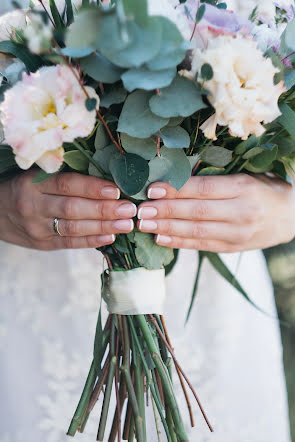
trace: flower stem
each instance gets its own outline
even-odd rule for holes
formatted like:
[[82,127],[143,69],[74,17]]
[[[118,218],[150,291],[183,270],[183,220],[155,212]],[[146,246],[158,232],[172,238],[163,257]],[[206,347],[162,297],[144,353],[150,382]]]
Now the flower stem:
[[117,358],[116,356],[112,356],[111,360],[110,365],[106,387],[103,404],[99,427],[97,436],[97,440],[99,441],[103,441],[104,437],[105,430],[108,413],[109,409],[111,394],[113,383],[117,362]]
[[78,142],[74,141],[73,140],[73,145],[88,159],[90,163],[92,163],[95,168],[104,176],[105,176],[105,173],[100,167],[95,160],[94,161],[92,157]]

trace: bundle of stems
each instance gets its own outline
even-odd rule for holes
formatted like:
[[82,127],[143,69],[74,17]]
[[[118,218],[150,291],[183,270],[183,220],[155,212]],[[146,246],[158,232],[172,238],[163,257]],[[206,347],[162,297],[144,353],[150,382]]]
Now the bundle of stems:
[[[158,440],[161,441],[161,432],[164,428],[168,442],[180,442],[189,441],[174,392],[172,382],[172,362],[174,362],[187,403],[192,426],[194,426],[194,420],[191,405],[185,383],[189,386],[198,404],[210,430],[213,431],[201,405],[196,393],[179,364],[173,352],[163,316],[155,315],[143,315],[125,316],[112,314],[108,317],[104,329],[101,328],[101,317],[99,317],[94,348],[94,356],[82,395],[71,423],[67,435],[74,436],[77,432],[83,432],[89,416],[103,391],[104,396],[97,436],[98,441],[108,440],[110,442],[125,440],[143,442],[148,442],[148,438],[145,414],[145,406],[150,401],[153,409]],[[106,425],[110,412],[110,401],[113,387],[115,391],[116,403],[110,434],[106,435]]]

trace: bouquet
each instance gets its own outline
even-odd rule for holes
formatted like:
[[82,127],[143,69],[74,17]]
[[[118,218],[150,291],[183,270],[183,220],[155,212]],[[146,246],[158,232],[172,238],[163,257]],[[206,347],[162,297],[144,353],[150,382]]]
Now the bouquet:
[[[0,149],[0,175],[3,180],[32,167],[39,167],[33,182],[41,182],[60,172],[74,171],[110,180],[117,184],[123,196],[137,205],[148,199],[147,188],[154,181],[166,181],[179,191],[191,176],[221,175],[237,173],[270,173],[288,181],[293,173],[293,161],[295,150],[295,70],[295,34],[294,5],[269,1],[268,7],[235,2],[183,0],[178,3],[154,0],[74,1],[35,0],[27,10],[18,9],[2,18],[1,53],[1,107],[2,137]],[[186,399],[192,426],[194,421],[187,385],[195,398],[211,431],[213,430],[194,390],[175,356],[163,315],[165,274],[170,272],[177,260],[177,251],[156,244],[152,235],[136,229],[131,233],[118,235],[112,245],[100,248],[108,267],[102,274],[102,296],[110,315],[103,327],[99,310],[94,346],[93,359],[81,398],[68,430],[68,435],[83,432],[90,414],[100,395],[104,395],[97,440],[148,440],[149,436],[145,418],[145,398],[151,398],[159,439],[162,425],[168,441],[189,441],[173,389],[172,368],[174,364]],[[216,253],[200,252],[199,264],[190,311],[195,297],[201,265],[205,257],[250,302],[252,302]],[[116,408],[110,434],[106,436],[106,425],[110,412],[110,402],[113,386],[116,398]]]

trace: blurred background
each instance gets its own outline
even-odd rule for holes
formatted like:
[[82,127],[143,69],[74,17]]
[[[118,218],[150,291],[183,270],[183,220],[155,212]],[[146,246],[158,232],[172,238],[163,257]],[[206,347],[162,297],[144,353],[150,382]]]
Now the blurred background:
[[[268,263],[268,267],[274,284],[276,300],[278,310],[280,318],[290,323],[295,324],[295,239],[293,242],[265,250],[264,253]],[[295,442],[295,326],[289,327],[282,325],[281,329],[284,352],[284,361],[289,401],[292,438],[293,442]]]
[[[265,250],[264,252],[267,260],[269,269],[275,288],[275,293],[278,311],[281,319],[293,324],[295,324],[295,240],[288,244]],[[295,326],[291,327],[281,326],[282,338],[284,350],[284,360],[289,400],[292,437],[293,442],[295,442]],[[0,15],[11,9],[11,0],[0,0]],[[18,3],[23,7],[27,7],[30,0],[19,0]]]

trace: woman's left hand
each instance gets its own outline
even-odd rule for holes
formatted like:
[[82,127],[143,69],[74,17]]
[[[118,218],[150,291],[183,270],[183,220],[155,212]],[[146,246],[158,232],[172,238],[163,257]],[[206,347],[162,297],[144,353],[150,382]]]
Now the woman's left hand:
[[237,174],[228,176],[192,177],[179,192],[166,183],[154,183],[149,187],[148,194],[150,200],[140,204],[138,212],[138,229],[143,232],[156,233],[156,243],[165,247],[194,249],[222,253],[265,248],[291,241],[295,235],[295,189],[290,185],[277,178],[272,178],[262,175],[252,176],[244,174]]

